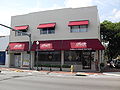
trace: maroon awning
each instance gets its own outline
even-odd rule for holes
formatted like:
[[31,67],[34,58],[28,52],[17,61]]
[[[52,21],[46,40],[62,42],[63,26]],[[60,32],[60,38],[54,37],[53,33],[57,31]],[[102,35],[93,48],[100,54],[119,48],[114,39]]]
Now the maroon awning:
[[29,49],[29,43],[27,42],[16,42],[12,43],[9,43],[9,45],[7,49],[7,50],[14,51],[28,51]]
[[14,29],[17,30],[27,30],[29,26],[27,25],[23,25],[25,26],[15,26]]
[[63,45],[62,49],[65,50],[104,50],[105,48],[104,47],[98,39],[80,39],[78,40],[63,40],[63,42],[62,47]]
[[39,51],[48,50],[104,50],[105,48],[104,47],[98,39],[81,39],[77,40],[57,40],[43,41],[39,41],[38,50],[37,47],[36,42],[35,40],[32,46],[32,51],[34,51],[41,50]]
[[89,21],[87,20],[83,20],[85,21],[70,21],[68,25],[69,26],[73,26],[84,25],[88,25]]
[[49,23],[45,24],[39,24],[39,27],[38,25],[37,29],[48,28],[55,27],[56,23]]
[[37,47],[36,42],[35,40],[32,47],[32,51],[37,51],[37,49],[41,51],[48,50],[61,50],[61,42],[58,40],[52,40],[48,41],[39,41],[38,49]]

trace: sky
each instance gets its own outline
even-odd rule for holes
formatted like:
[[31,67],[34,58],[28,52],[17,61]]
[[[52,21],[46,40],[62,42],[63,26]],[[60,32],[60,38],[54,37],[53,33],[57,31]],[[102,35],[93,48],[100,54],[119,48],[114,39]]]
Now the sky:
[[[33,12],[49,10],[65,8],[75,8],[82,7],[93,6],[97,6],[100,19],[100,23],[101,22],[105,20],[108,20],[114,22],[120,22],[120,0],[0,0],[0,24],[2,24],[10,26],[11,20],[11,16],[20,15],[29,13]],[[8,35],[10,34],[10,30],[6,28],[2,27],[0,27],[0,36],[4,35]]]

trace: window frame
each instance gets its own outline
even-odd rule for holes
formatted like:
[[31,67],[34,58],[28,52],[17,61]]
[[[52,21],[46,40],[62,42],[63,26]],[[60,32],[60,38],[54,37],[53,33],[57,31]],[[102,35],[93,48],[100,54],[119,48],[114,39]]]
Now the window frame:
[[[48,28],[42,28],[38,30],[40,30],[40,34],[44,34],[42,35],[47,34],[55,34],[55,27],[52,27]],[[42,33],[44,32],[45,29],[46,31],[46,33]],[[51,31],[52,31],[52,32],[51,33]]]
[[[76,25],[76,26],[70,26],[70,31],[71,33],[77,33],[77,32],[88,32],[88,25]],[[75,30],[75,29],[73,29],[73,27],[75,28],[75,27],[79,27]],[[83,28],[85,28],[83,29]],[[82,30],[83,29],[83,30]],[[85,30],[84,30],[85,29]]]
[[[15,31],[15,36],[25,36],[25,34]],[[18,30],[22,32],[27,32],[27,29],[23,29],[25,30]]]

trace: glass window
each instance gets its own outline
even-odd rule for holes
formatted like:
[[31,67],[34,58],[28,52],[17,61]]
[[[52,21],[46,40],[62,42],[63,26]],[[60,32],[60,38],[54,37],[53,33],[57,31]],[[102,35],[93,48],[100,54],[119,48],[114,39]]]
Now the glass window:
[[78,50],[74,51],[65,51],[65,56],[64,54],[65,58],[65,61],[68,62],[81,62],[82,58],[81,54],[82,56],[82,51],[76,51]]
[[86,25],[83,25],[79,26],[71,26],[71,30],[69,31],[74,32],[87,32],[88,26]]
[[43,28],[45,29],[40,29],[40,34],[54,34],[55,32],[55,28]]
[[54,34],[55,33],[55,29],[53,28],[48,28],[48,34]]
[[47,29],[46,28],[44,29],[40,29],[40,34],[47,34]]
[[61,58],[60,51],[41,51],[39,52],[38,53],[39,56],[38,57],[39,61],[51,61],[49,62],[54,61],[60,61],[61,60],[60,56]]
[[79,26],[72,26],[71,28],[71,32],[79,32],[80,28]]
[[85,70],[85,68],[88,69],[86,68],[91,68],[91,61],[95,60],[94,59],[94,52],[96,51],[83,50],[85,51],[81,50],[73,50],[69,51],[65,51],[64,57],[65,63],[66,64],[77,65],[81,64]]
[[81,26],[80,27],[80,32],[87,32],[87,25],[83,25]]
[[[24,36],[26,34],[23,34],[27,32],[27,30],[20,30],[21,32],[15,32],[15,36]],[[24,33],[21,33],[22,31]]]

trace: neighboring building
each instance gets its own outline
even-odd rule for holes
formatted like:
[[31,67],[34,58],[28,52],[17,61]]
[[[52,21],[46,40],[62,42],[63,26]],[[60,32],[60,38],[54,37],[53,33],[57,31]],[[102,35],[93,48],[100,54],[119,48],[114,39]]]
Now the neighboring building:
[[7,58],[8,56],[6,50],[6,49],[9,43],[9,36],[0,36],[0,65],[8,66],[7,65],[7,60],[8,62]]
[[[103,58],[102,57],[102,50],[104,50],[104,48],[101,43],[100,40],[100,25],[97,7],[95,6],[91,6],[93,7],[73,8],[68,8],[62,9],[52,10],[37,12],[32,13],[23,15],[12,16],[11,21],[11,26],[15,29],[23,32],[30,33],[31,33],[32,39],[31,37],[32,42],[31,57],[32,61],[31,62],[31,67],[35,66],[37,57],[35,56],[38,55],[38,63],[44,65],[49,65],[47,64],[54,65],[73,65],[75,66],[75,70],[80,71],[84,70],[95,71],[95,60],[99,60],[99,64]],[[10,55],[9,60],[10,58],[10,67],[24,67],[29,66],[30,55],[29,50],[29,38],[25,35],[18,32],[11,31],[10,34],[10,41],[8,50]],[[39,44],[37,48],[36,41],[39,41]],[[38,51],[38,54],[35,52]]]

